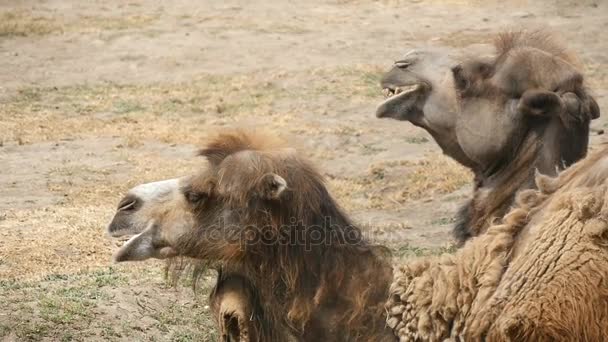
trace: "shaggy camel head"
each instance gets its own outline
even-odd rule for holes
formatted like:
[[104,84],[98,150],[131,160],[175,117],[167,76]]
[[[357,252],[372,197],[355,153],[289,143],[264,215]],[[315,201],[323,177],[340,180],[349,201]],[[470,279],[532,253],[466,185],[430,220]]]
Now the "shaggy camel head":
[[[141,185],[130,190],[120,203],[116,214],[108,228],[109,234],[114,237],[132,236],[114,255],[117,262],[181,256],[216,262],[221,269],[214,301],[221,314],[228,297],[245,298],[246,303],[230,316],[239,318],[238,326],[243,326],[243,312],[256,312],[260,325],[247,331],[256,331],[265,336],[262,340],[286,340],[286,336],[299,336],[306,340],[380,340],[380,336],[392,336],[385,326],[382,311],[392,273],[391,267],[378,250],[363,239],[360,231],[340,209],[328,192],[320,175],[308,161],[280,142],[266,136],[238,131],[221,134],[199,152],[209,163],[197,175]],[[228,291],[225,284],[234,282],[239,278],[248,284],[247,291]],[[228,335],[242,335],[242,329],[229,330]],[[255,305],[246,298],[256,298]],[[219,325],[232,325],[229,320]]]
[[[305,210],[304,206],[319,206],[323,195],[319,176],[311,166],[297,156],[293,149],[283,148],[277,142],[266,138],[240,132],[220,136],[199,153],[208,160],[208,166],[196,175],[139,185],[135,187],[121,200],[114,218],[107,229],[112,237],[133,236],[115,253],[115,260],[119,262],[172,257],[178,255],[215,260],[238,259],[252,243],[261,242],[260,237],[274,238],[277,216]],[[305,193],[294,193],[289,187],[294,184]]]
[[[587,94],[582,85],[582,77],[576,68],[574,59],[547,34],[540,32],[519,32],[500,34],[495,44],[495,55],[481,53],[474,57],[466,56],[457,56],[444,49],[434,48],[412,51],[396,62],[392,69],[382,78],[381,85],[387,98],[377,109],[376,116],[408,121],[427,130],[447,155],[473,170],[481,182],[497,173],[515,157],[531,131],[544,138],[546,161],[538,166],[542,172],[554,174],[555,168],[569,165],[585,155],[588,141],[589,121],[599,116],[599,109],[593,98]],[[490,87],[498,91],[487,91]]]

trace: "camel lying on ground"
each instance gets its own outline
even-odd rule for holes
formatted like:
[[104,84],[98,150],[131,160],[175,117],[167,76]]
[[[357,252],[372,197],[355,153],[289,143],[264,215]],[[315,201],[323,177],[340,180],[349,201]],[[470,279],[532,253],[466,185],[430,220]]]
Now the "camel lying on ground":
[[[512,203],[513,194],[519,189],[533,186],[532,165],[543,171],[549,166],[561,166],[560,159],[567,165],[586,154],[589,120],[600,114],[595,101],[581,88],[581,93],[541,91],[534,90],[518,99],[492,99],[474,94],[458,98],[453,81],[445,82],[458,75],[447,67],[452,61],[447,54],[433,53],[408,62],[400,61],[395,68],[406,70],[406,79],[414,66],[414,75],[424,82],[384,102],[379,109],[379,116],[399,110],[398,114],[418,116],[420,126],[431,124],[427,128],[447,154],[475,170],[475,163],[489,156],[495,158],[499,172],[491,175],[482,183],[484,173],[476,174],[479,182],[474,200],[465,208],[477,210],[477,218],[465,215],[474,229],[461,231],[474,236],[483,232],[491,218],[496,217]],[[213,254],[192,255],[166,241],[173,234],[179,235],[183,227],[191,227],[197,220],[191,217],[184,224],[169,204],[168,211],[160,204],[144,209],[142,198],[157,192],[165,194],[151,201],[173,194],[183,179],[145,185],[124,199],[110,228],[115,236],[138,234],[117,255],[117,260],[138,260],[152,257],[163,258],[180,255],[219,260],[224,263],[216,289],[212,295],[212,302],[221,332],[227,340],[283,340],[289,336],[297,340],[314,340],[326,338],[333,340],[390,340],[384,329],[379,329],[375,320],[356,314],[345,323],[345,315],[338,319],[339,312],[349,312],[352,301],[340,306],[342,300],[317,303],[317,294],[311,309],[305,309],[311,316],[294,317],[286,305],[281,309],[267,307],[268,292],[260,284],[274,282],[255,272],[260,271],[238,259],[219,257]],[[450,113],[450,109],[461,114],[482,113],[481,122],[498,122],[494,127],[503,127],[507,138],[522,138],[515,150],[497,148],[500,144],[489,146],[476,146],[460,131],[471,133],[471,119],[454,117],[435,120],[438,112]],[[155,228],[157,224],[147,224],[159,218],[158,212],[179,222],[177,232],[167,233]],[[389,321],[399,334],[411,337],[412,324],[403,330],[410,321],[404,316],[404,320]],[[362,305],[377,308],[378,294],[360,299],[360,293],[346,293]],[[413,305],[396,303],[393,295],[390,313],[399,316],[400,311]],[[384,278],[375,274],[369,278],[364,277],[363,281],[374,279],[376,284],[384,283]],[[227,233],[238,234],[236,223],[229,220],[231,229],[224,229]],[[388,75],[401,81],[402,73],[393,69]],[[376,252],[373,260],[383,267],[387,264]],[[324,279],[315,292],[328,293]],[[486,196],[494,200],[494,205],[480,201]],[[354,326],[358,326],[369,334],[349,330]],[[539,116],[533,120],[521,116],[529,113]],[[313,272],[318,277],[318,269],[304,268],[304,272]],[[501,159],[496,156],[497,151],[506,154]],[[281,187],[281,180],[277,178],[274,186]],[[469,142],[461,146],[456,138]],[[351,291],[362,283],[347,287]],[[187,194],[197,200],[198,195]],[[225,260],[239,260],[236,264]],[[254,317],[253,322],[248,322],[248,317]],[[425,336],[417,332],[412,336]],[[330,287],[334,293],[338,287]],[[210,155],[211,165],[214,157]],[[150,247],[144,252],[146,244]]]
[[426,258],[411,262],[397,269],[387,307],[389,314],[388,323],[402,341],[608,341],[608,144],[602,150],[575,164],[555,178],[537,175],[536,182],[538,190],[530,189],[519,192],[515,201],[515,206],[505,217],[502,223],[493,225],[484,233],[472,239],[454,255]]
[[540,31],[501,33],[496,37],[495,52],[488,55],[454,57],[454,52],[436,47],[410,52],[382,77],[381,85],[388,98],[378,106],[376,115],[410,122],[428,131],[445,153],[475,173],[474,197],[462,208],[454,231],[456,239],[462,244],[469,238],[484,232],[493,220],[504,216],[513,203],[515,193],[520,190],[534,187],[534,169],[551,176],[584,157],[587,151],[590,121],[600,116],[598,105],[585,88],[583,78],[574,56],[548,34]]
[[392,276],[392,268],[383,248],[374,246],[363,239],[361,232],[342,211],[328,192],[320,175],[311,164],[294,150],[271,136],[236,131],[219,135],[202,149],[201,153],[208,161],[208,166],[194,176],[141,185],[132,189],[120,203],[116,214],[109,227],[109,234],[116,237],[134,235],[114,254],[117,262],[181,256],[217,262],[222,265],[217,285],[211,300],[224,339],[247,341],[394,341],[394,335],[385,322],[384,306]]
[[517,193],[515,206],[502,221],[469,241],[454,255],[420,258],[398,268],[394,276],[382,248],[368,243],[331,197],[314,167],[294,150],[267,136],[241,132],[221,134],[201,151],[210,164],[195,176],[136,186],[123,199],[108,229],[112,237],[133,236],[114,254],[117,262],[181,256],[222,262],[219,284],[212,296],[212,305],[225,340],[256,341],[445,341],[534,341],[577,340],[600,341],[608,338],[608,155],[608,146],[584,159],[554,178],[538,175],[535,180],[539,190],[528,189]]

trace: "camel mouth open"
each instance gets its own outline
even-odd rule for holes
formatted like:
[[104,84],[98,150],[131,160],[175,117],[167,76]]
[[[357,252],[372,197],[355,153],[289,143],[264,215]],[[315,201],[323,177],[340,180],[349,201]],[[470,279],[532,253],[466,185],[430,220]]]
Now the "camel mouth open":
[[151,220],[141,232],[129,232],[122,235],[116,242],[117,249],[113,254],[113,259],[115,263],[127,261],[142,261],[150,258],[163,259],[176,256],[175,250],[164,240],[158,240],[158,232],[160,228],[154,220]]
[[413,84],[413,85],[398,87],[393,88],[389,87],[383,88],[382,93],[383,91],[383,93],[387,99],[400,94],[404,92],[409,92],[417,90],[419,86],[419,84]]
[[392,87],[391,85],[383,88],[382,92],[386,99],[378,105],[376,115],[379,118],[384,118],[388,117],[398,119],[402,116],[402,113],[407,112],[415,105],[421,91],[426,88],[424,84],[420,83],[405,85]]
[[128,255],[129,244],[131,244],[143,234],[141,232],[140,234],[128,235],[124,235],[117,239],[115,244],[117,248],[114,252],[112,258],[116,262],[120,262],[125,260],[125,255]]
[[114,234],[110,237],[114,238],[114,246],[112,254],[112,260],[115,262],[120,262],[121,256],[126,253],[124,252],[127,248],[129,243],[141,234],[127,233],[122,234]]
[[138,234],[134,232],[130,232],[123,230],[120,231],[108,232],[107,235],[111,240],[112,241],[114,246],[118,248],[122,248],[128,241]]

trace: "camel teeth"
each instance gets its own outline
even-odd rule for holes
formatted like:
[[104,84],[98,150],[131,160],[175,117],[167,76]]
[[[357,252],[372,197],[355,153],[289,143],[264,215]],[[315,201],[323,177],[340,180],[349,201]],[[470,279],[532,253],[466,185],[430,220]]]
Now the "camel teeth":
[[389,88],[384,88],[382,91],[385,97],[388,98],[394,96],[396,94],[394,90]]

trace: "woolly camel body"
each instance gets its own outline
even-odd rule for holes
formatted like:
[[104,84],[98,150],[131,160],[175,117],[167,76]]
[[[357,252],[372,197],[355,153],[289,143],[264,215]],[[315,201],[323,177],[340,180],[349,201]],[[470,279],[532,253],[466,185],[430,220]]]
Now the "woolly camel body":
[[387,307],[389,314],[388,323],[402,341],[608,341],[608,145],[555,177],[536,176],[537,190],[526,190],[518,193],[515,207],[505,217],[502,223],[491,226],[486,233],[472,239],[454,255],[446,255],[414,261],[397,269]]

